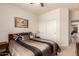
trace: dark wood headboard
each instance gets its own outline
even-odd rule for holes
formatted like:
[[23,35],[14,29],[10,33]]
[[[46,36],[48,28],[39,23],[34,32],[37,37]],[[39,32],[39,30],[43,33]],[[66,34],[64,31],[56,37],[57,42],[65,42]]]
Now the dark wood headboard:
[[8,34],[8,41],[13,40],[14,40],[13,35],[14,34]]
[[11,40],[15,40],[13,36],[15,35],[19,35],[17,34],[22,35],[30,35],[32,33],[30,32],[23,32],[25,33],[20,33],[8,34],[8,40],[10,41]]

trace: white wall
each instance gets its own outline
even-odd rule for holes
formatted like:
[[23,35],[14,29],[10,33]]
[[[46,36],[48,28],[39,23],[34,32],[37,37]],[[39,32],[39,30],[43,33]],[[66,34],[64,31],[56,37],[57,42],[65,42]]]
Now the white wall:
[[69,10],[66,8],[61,8],[60,11],[60,35],[61,45],[64,46],[68,46],[69,44],[70,34],[69,30],[70,26],[69,22],[70,24],[69,15]]
[[71,11],[70,14],[70,20],[79,20],[79,11],[77,10],[73,11]]
[[[27,11],[25,11],[25,10],[15,6],[6,4],[0,4],[0,42],[4,41],[8,41],[8,34],[11,33],[21,32],[25,32],[29,31],[36,32],[37,30],[38,25],[37,24],[37,17],[33,14]],[[29,28],[15,28],[15,21],[14,17],[19,17],[24,18],[29,20]]]
[[43,38],[52,40],[57,42],[59,45],[64,46],[68,46],[69,42],[69,18],[68,9],[66,8],[59,8],[57,9],[56,9],[52,11],[51,11],[39,16],[39,28],[40,36]]

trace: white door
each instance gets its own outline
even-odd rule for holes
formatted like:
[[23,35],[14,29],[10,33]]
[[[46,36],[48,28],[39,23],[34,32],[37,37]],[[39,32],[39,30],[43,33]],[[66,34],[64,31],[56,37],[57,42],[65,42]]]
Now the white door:
[[51,40],[56,39],[56,20],[49,20],[47,21],[41,21],[39,27],[40,37],[46,39],[50,39]]
[[46,22],[42,22],[44,21],[40,22],[39,29],[40,34],[39,32],[40,37],[46,39],[46,34],[47,36],[46,29],[47,31],[46,26]]
[[47,38],[51,40],[56,39],[56,20],[51,20],[47,22]]

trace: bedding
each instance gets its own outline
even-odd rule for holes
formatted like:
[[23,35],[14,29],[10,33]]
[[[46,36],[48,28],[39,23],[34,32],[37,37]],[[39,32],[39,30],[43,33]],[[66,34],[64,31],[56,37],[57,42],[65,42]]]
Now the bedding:
[[9,45],[9,50],[11,55],[14,56],[46,56],[55,55],[59,52],[60,52],[61,49],[60,48],[57,43],[56,43],[52,41],[47,40],[39,38],[35,38],[26,40],[27,39],[23,40],[14,40],[10,38]]
[[[12,40],[10,41],[10,47],[9,47],[10,50],[9,50],[12,56],[18,56],[19,55],[19,56],[42,56],[42,55],[49,55],[50,54],[50,50],[48,48],[49,46],[45,44],[43,44],[39,42],[39,43],[34,41],[30,41],[30,40],[24,41],[22,40],[22,42],[26,42],[27,43],[26,46],[29,45],[34,47],[31,47],[31,49],[29,49],[28,47],[26,48],[23,45],[21,45],[21,40],[19,40],[20,41],[20,44],[16,42],[15,40]],[[40,50],[40,51],[37,51],[37,50]],[[33,49],[33,50],[30,50]],[[35,47],[37,47],[35,48]],[[35,52],[34,51],[35,50]],[[37,52],[35,53],[35,52]],[[27,42],[28,42],[28,43]],[[36,48],[37,48],[37,49]],[[35,49],[36,49],[36,50]],[[41,51],[41,52],[40,52]]]
[[[61,51],[61,50],[58,44],[55,42],[51,40],[48,40],[40,38],[34,38],[36,39],[31,39],[31,40],[39,42],[48,44],[51,48],[52,51],[50,52],[56,51],[59,52]],[[53,47],[52,48],[52,46],[53,46]],[[52,49],[53,49],[54,50],[52,50]]]

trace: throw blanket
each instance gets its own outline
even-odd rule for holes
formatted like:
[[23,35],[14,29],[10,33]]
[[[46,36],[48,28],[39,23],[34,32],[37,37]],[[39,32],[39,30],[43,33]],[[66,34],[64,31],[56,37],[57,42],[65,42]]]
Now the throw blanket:
[[29,45],[25,43],[20,40],[15,41],[24,47],[31,50],[34,54],[36,56],[42,56],[42,52],[37,48],[33,46]]
[[[51,50],[51,52],[57,51],[55,52],[61,52],[61,49],[57,43],[53,41],[40,38],[35,38],[33,39],[29,39],[31,40],[39,42],[48,44],[50,46]],[[56,48],[53,50],[51,49]]]

